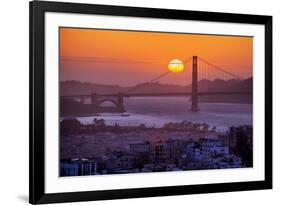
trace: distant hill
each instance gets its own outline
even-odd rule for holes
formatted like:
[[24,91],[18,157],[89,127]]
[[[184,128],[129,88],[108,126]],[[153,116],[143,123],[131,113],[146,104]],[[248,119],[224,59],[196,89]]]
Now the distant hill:
[[[118,85],[111,85],[88,83],[76,81],[64,81],[60,83],[60,96],[75,95],[85,95],[93,93],[104,94],[109,94],[121,92],[125,93],[130,90],[130,93],[143,93],[164,92],[191,92],[192,85],[185,86],[181,86],[156,83],[151,83],[139,84],[135,86],[129,87],[122,87]],[[235,79],[225,81],[220,79],[216,79],[212,81],[208,80],[202,80],[198,82],[198,88],[199,92],[213,91],[218,92],[228,91],[237,92],[241,91],[245,92],[251,92],[253,87],[253,78],[249,78],[245,80],[233,80]]]
[[[201,80],[198,84],[198,90],[202,92],[207,91],[214,91],[219,92],[228,91],[237,92],[242,91],[247,92],[251,92],[253,87],[252,82],[252,78],[248,78],[250,79],[242,80],[236,80],[234,79],[225,81],[220,79],[215,79],[214,81],[206,80]],[[191,89],[191,85],[187,87],[189,87],[190,91]]]
[[116,85],[108,85],[89,83],[85,82],[73,81],[62,81],[64,82],[60,82],[60,94],[61,96],[74,95],[87,95],[93,93],[108,94],[121,92],[126,89]]

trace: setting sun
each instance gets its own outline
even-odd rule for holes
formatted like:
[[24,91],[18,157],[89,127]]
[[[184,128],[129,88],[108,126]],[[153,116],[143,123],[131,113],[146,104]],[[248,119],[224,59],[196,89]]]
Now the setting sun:
[[168,67],[169,71],[178,73],[179,72],[183,72],[184,68],[184,66],[183,62],[177,59],[174,59],[170,61],[168,65]]

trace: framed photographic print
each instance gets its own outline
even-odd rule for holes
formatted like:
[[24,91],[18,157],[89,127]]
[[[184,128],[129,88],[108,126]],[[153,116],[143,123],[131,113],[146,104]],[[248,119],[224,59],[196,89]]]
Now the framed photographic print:
[[130,198],[265,189],[272,189],[272,16],[161,9],[34,1],[30,5],[30,204]]

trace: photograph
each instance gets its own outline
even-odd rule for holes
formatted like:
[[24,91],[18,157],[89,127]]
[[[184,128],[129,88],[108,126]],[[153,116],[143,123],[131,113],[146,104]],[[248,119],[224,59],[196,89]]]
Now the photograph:
[[98,175],[127,174],[141,174],[155,172],[182,172],[221,169],[244,169],[253,167],[253,108],[253,50],[254,40],[253,36],[170,32],[73,27],[58,27],[59,41],[59,101],[58,105],[59,113],[59,157],[59,177],[68,177]]
[[158,7],[142,6],[109,5],[66,2],[31,1],[29,5],[29,180],[29,202],[33,204],[89,201],[168,196],[271,189],[273,188],[272,116],[272,15],[254,14],[247,12],[228,12],[226,8],[218,12],[212,9],[192,10],[188,7],[175,9]]

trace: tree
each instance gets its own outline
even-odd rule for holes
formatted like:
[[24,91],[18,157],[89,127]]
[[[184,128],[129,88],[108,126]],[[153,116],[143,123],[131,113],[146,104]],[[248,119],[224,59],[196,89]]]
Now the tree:
[[245,163],[247,167],[251,167],[253,164],[253,152],[252,148],[248,142],[247,135],[242,132],[241,132],[237,134],[237,140],[236,145],[234,149],[235,154],[239,155],[244,163]]
[[139,129],[145,129],[146,127],[146,125],[142,123],[142,124],[139,125]]
[[81,121],[79,121],[75,118],[70,118],[68,119],[63,119],[60,123],[60,133],[62,134],[66,134],[66,135],[70,134],[70,135],[79,133],[80,131],[81,126],[82,126],[80,122]]
[[99,119],[95,118],[93,121],[95,126],[100,127],[105,127],[105,120],[103,119]]
[[119,124],[117,123],[114,124],[114,129],[113,127],[114,132],[119,132],[121,129]]
[[203,123],[202,127],[203,125],[203,131],[208,131],[209,129],[209,125],[205,123]]

